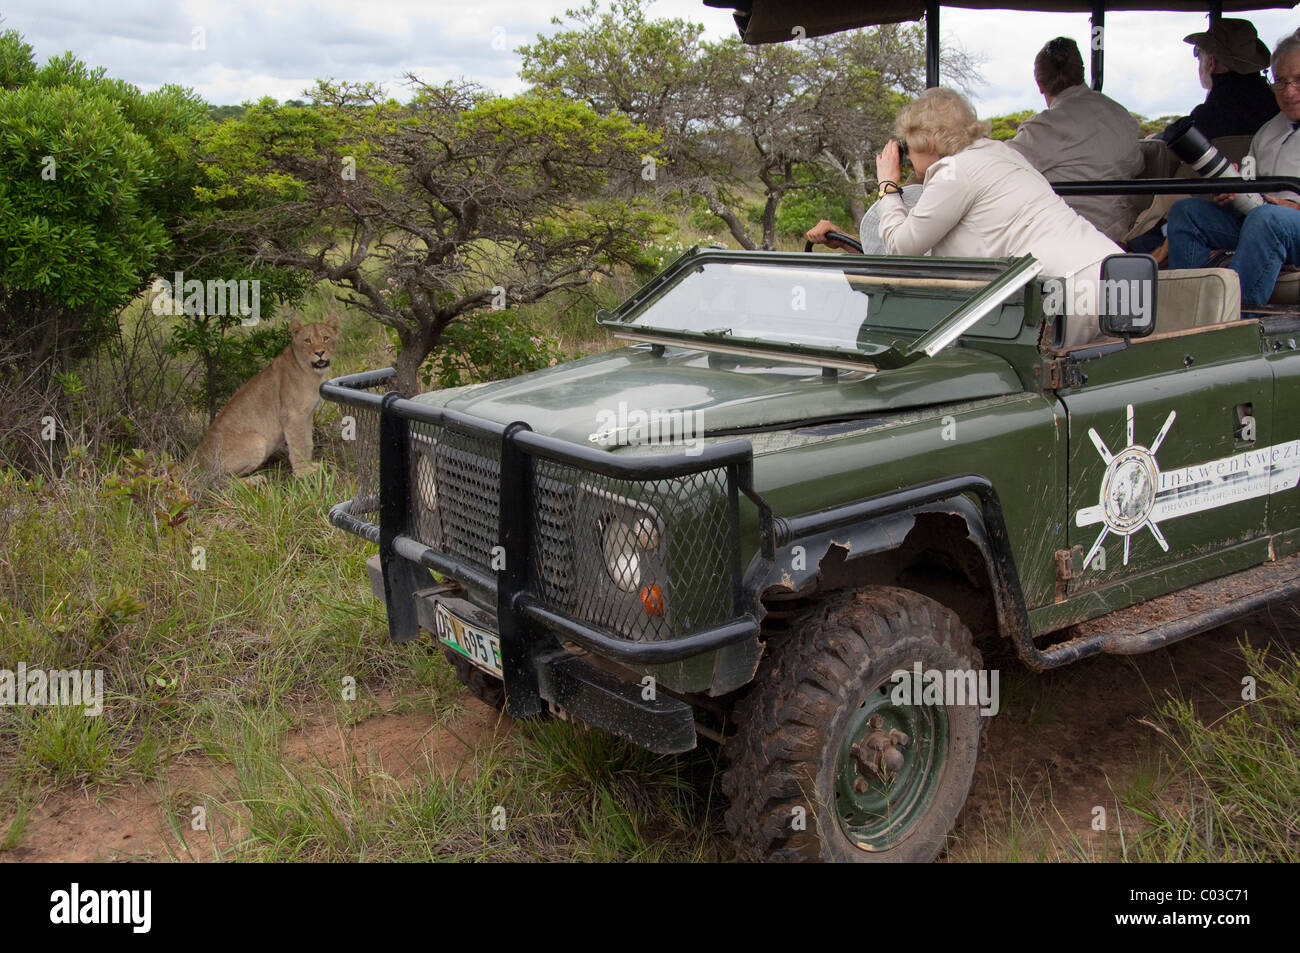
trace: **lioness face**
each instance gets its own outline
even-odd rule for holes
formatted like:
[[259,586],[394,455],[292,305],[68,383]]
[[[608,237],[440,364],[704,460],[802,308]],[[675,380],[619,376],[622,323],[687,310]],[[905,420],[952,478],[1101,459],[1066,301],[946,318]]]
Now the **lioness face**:
[[290,325],[293,349],[299,361],[318,371],[325,371],[330,365],[337,341],[339,325],[338,316],[331,316],[323,322],[308,324],[301,323],[295,318]]

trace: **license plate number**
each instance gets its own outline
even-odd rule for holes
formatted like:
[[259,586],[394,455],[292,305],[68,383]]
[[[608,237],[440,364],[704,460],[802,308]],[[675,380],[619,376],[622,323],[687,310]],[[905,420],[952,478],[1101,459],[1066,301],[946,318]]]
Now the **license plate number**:
[[478,667],[502,678],[502,669],[499,637],[460,618],[454,614],[441,603],[436,603],[434,615],[437,636],[439,640],[462,655]]

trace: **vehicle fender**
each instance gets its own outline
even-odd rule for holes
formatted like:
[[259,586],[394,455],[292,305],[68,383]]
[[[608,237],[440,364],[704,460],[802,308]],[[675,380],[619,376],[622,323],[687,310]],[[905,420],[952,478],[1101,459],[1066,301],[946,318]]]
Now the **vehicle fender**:
[[931,513],[955,516],[964,524],[965,538],[978,552],[989,581],[1000,629],[1008,635],[1017,627],[1015,592],[1019,592],[1012,554],[996,544],[980,505],[962,493],[957,495],[836,527],[832,530],[802,535],[776,548],[772,561],[757,558],[751,563],[746,575],[746,586],[760,604],[762,597],[775,591],[812,592],[827,585],[824,576],[832,577],[840,565],[901,548],[922,514]]
[[844,562],[899,548],[915,524],[915,511],[892,514],[872,520],[798,538],[776,549],[772,561],[754,562],[749,570],[756,574],[749,583],[751,590],[760,595],[774,588],[794,592],[815,588],[827,558]]

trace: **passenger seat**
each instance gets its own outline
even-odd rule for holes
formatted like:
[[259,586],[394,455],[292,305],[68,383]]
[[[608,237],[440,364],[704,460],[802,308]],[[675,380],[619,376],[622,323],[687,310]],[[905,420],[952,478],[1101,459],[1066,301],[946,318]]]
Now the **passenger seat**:
[[1300,303],[1300,269],[1293,266],[1285,265],[1282,270],[1275,285],[1274,291],[1270,299],[1270,303],[1292,305]]
[[1240,283],[1235,271],[1225,268],[1198,268],[1160,271],[1158,280],[1156,333],[1211,326],[1237,320],[1241,315]]

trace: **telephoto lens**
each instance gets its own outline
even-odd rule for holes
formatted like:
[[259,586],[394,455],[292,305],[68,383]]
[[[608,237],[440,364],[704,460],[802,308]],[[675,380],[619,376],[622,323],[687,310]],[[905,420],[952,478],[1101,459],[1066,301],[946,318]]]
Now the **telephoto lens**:
[[[1184,117],[1170,125],[1165,138],[1168,146],[1180,159],[1190,165],[1201,178],[1241,178],[1237,167],[1213,145],[1195,127],[1190,117]],[[1264,203],[1262,197],[1256,193],[1238,193],[1232,202],[1233,208],[1244,215]]]

